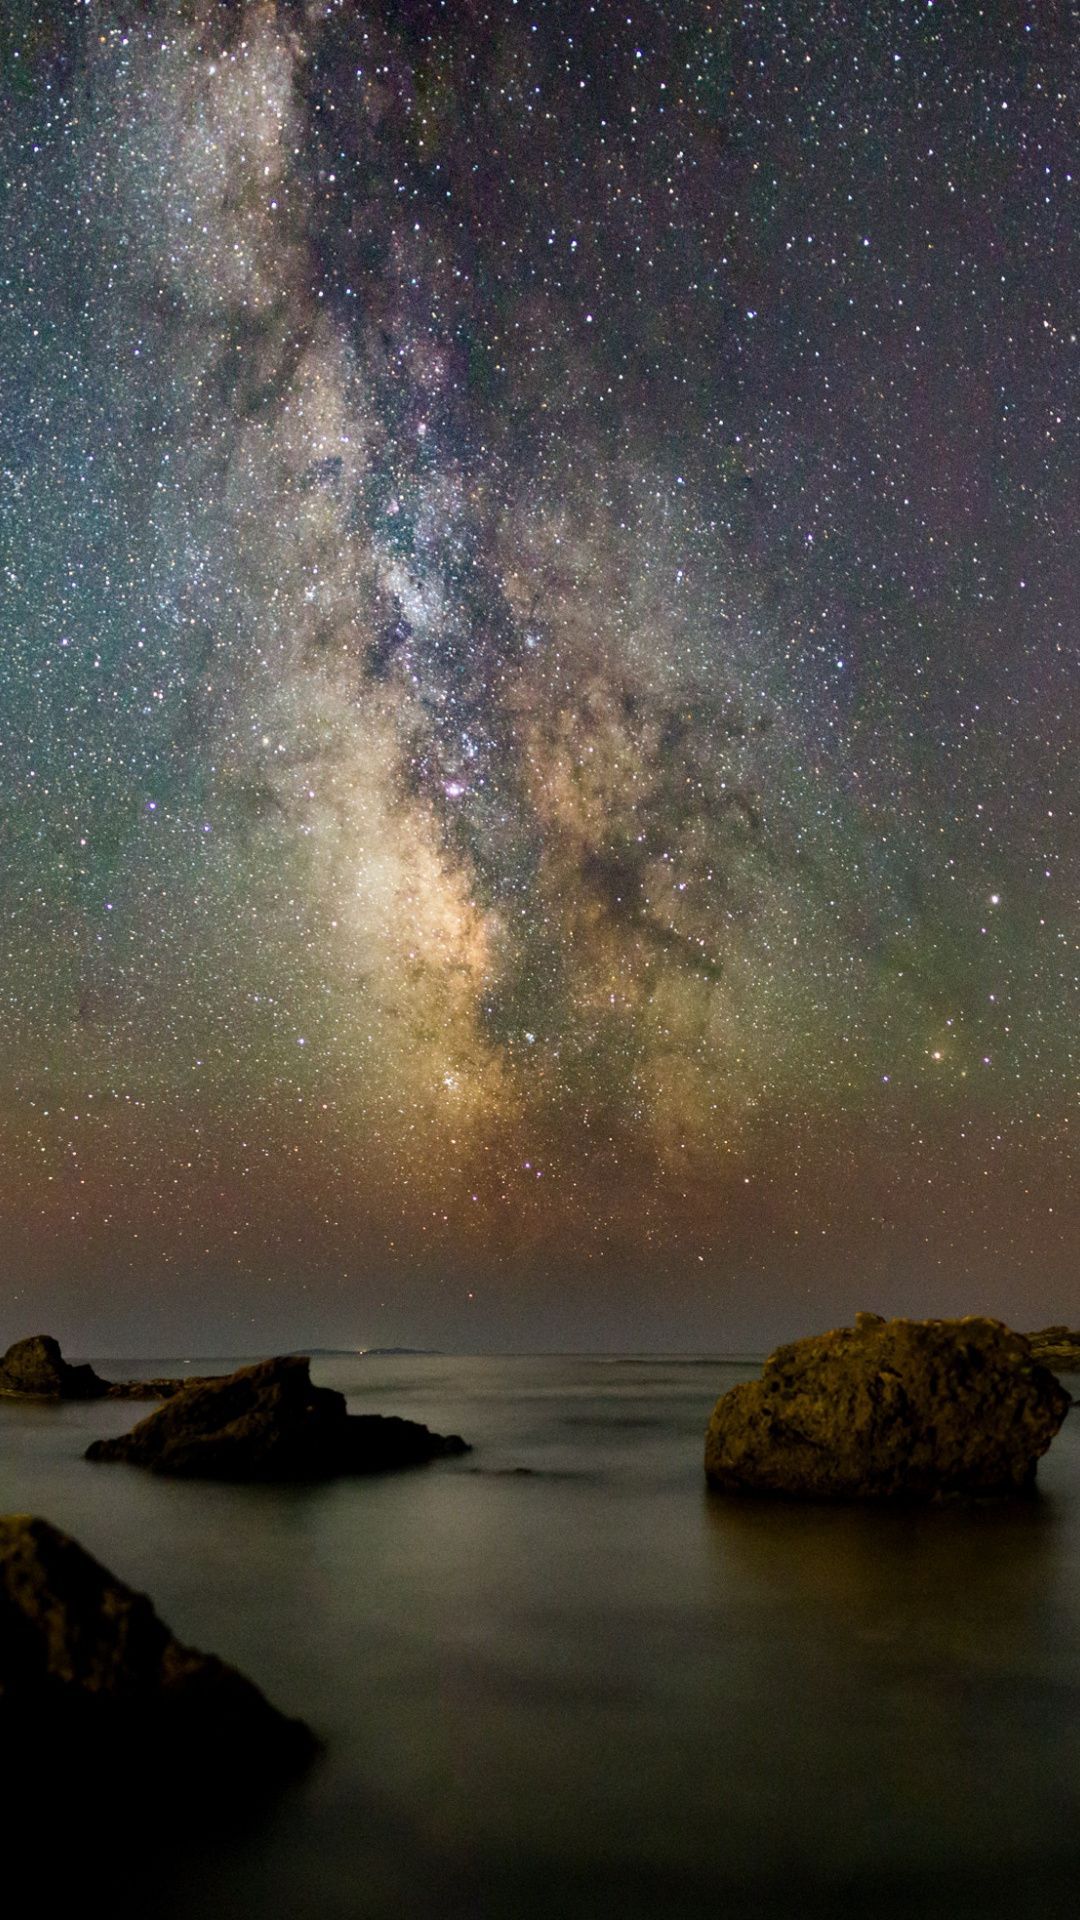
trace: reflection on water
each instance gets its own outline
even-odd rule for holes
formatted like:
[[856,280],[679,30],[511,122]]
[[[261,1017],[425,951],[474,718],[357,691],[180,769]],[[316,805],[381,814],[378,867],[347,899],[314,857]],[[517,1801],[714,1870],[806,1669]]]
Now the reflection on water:
[[303,1713],[329,1743],[324,1761],[262,1821],[224,1846],[179,1846],[154,1879],[157,1914],[341,1920],[688,1915],[727,1910],[769,1915],[1071,1915],[1080,1837],[1080,1420],[1068,1421],[1042,1471],[1043,1497],[1013,1506],[891,1511],[748,1504],[706,1495],[701,1476],[701,1436],[714,1397],[747,1368],[693,1360],[470,1360],[393,1357],[318,1362],[315,1377],[349,1392],[354,1409],[384,1407],[474,1440],[472,1457],[386,1480],[286,1490],[184,1485],[80,1460],[90,1436],[123,1430],[140,1411],[129,1406],[0,1409],[4,1505],[33,1508],[69,1528],[131,1583],[147,1587],[177,1633],[237,1661],[288,1711]]

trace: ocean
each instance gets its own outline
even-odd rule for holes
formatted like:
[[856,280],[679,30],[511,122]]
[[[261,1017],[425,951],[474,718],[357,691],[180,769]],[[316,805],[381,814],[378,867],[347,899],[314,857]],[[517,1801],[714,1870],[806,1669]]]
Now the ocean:
[[[472,1441],[473,1454],[395,1476],[284,1490],[176,1482],[81,1459],[90,1438],[124,1430],[146,1411],[138,1402],[39,1407],[0,1401],[0,1506],[46,1515],[152,1600],[177,1636],[236,1663],[283,1709],[309,1721],[326,1745],[309,1775],[236,1830],[213,1837],[169,1826],[152,1884],[127,1890],[174,1920],[644,1920],[644,1916],[921,1916],[1073,1916],[1080,1892],[1080,1413],[1070,1416],[1043,1465],[1033,1501],[897,1511],[741,1502],[707,1495],[701,1470],[703,1431],[715,1397],[755,1368],[703,1357],[477,1358],[373,1355],[315,1360],[313,1377],[348,1394],[352,1410],[397,1412]],[[127,1853],[122,1826],[87,1870],[122,1910]],[[180,1360],[94,1361],[110,1377],[182,1371]],[[240,1362],[225,1358],[189,1370],[227,1371]]]

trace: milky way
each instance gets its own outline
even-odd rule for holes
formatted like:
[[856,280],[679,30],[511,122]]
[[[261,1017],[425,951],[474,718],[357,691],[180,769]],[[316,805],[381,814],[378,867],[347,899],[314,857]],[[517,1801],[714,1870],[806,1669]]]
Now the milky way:
[[12,1336],[47,1308],[92,1343],[257,1325],[342,1339],[748,1341],[867,1304],[1063,1317],[1080,1308],[1075,1262],[1078,959],[1075,209],[1070,210],[1076,40],[1066,7],[663,5],[40,4],[22,0],[1,28],[3,304],[0,314],[0,761],[4,775],[0,1134]]

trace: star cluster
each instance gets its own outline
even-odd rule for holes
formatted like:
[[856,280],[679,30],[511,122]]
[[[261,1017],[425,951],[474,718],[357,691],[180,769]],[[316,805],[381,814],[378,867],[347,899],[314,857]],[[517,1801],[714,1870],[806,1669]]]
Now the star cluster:
[[1080,707],[1076,613],[1075,25],[1066,6],[757,3],[364,5],[326,0],[18,0],[0,26],[0,529],[0,861],[0,1127],[10,1315],[33,1301],[120,1342],[253,1324],[345,1338],[750,1343],[869,1304],[1063,1319],[1075,1312]]

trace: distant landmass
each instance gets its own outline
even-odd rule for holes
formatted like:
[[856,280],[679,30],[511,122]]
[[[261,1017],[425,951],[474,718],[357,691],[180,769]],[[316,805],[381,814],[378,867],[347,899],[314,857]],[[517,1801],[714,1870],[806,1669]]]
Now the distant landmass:
[[386,1357],[409,1356],[426,1357],[437,1356],[441,1350],[429,1349],[420,1349],[402,1346],[390,1346],[353,1349],[329,1349],[310,1347],[302,1350],[310,1357]]

